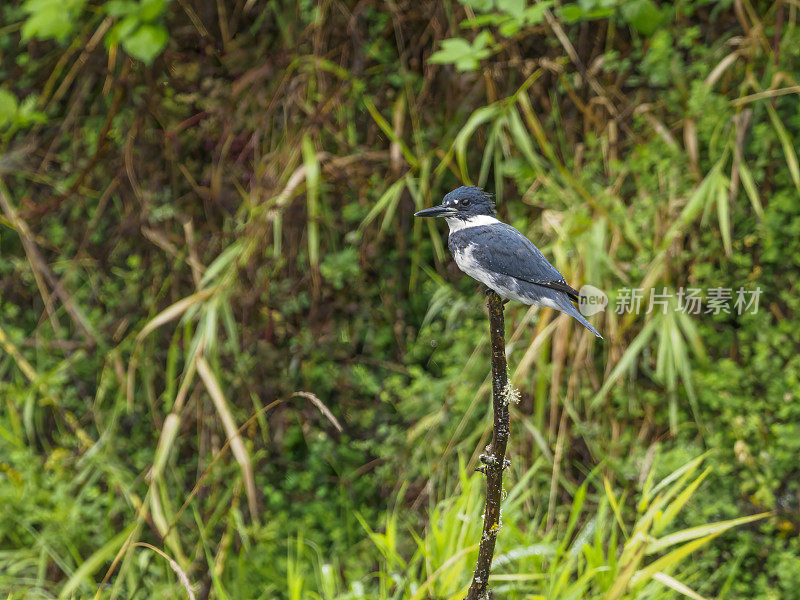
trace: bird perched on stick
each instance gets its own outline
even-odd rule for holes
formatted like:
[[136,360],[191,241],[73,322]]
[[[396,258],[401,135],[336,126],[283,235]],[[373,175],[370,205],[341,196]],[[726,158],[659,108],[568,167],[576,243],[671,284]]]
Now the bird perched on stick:
[[552,266],[534,244],[515,228],[497,219],[491,195],[480,188],[472,186],[458,188],[446,194],[441,205],[415,212],[415,217],[444,217],[450,229],[448,246],[459,268],[473,278],[483,283],[505,299],[513,299],[528,305],[546,306],[568,314],[598,337],[603,338],[572,303],[579,301],[579,292],[567,284],[560,272]]

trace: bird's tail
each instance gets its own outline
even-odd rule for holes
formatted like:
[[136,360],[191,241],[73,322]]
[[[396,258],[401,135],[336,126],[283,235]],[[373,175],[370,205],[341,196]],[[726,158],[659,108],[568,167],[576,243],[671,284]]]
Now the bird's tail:
[[579,322],[600,339],[604,339],[579,311],[565,293],[555,293],[550,298],[557,304],[553,307],[571,316]]

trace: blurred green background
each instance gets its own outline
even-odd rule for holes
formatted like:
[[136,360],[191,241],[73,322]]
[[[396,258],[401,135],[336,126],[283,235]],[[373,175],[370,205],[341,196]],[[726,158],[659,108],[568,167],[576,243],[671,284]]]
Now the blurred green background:
[[668,311],[604,312],[592,318],[605,342],[552,312],[509,303],[506,312],[510,375],[520,399],[513,407],[505,503],[492,586],[503,598],[800,598],[800,329],[799,4],[789,0],[396,1],[168,0],[11,0],[0,7],[0,505],[0,594],[4,598],[143,598],[460,599],[470,579],[481,525],[483,480],[472,471],[490,430],[488,327],[482,292],[447,256],[445,227],[411,217],[459,184],[476,183],[495,193],[500,217],[528,234],[573,285],[591,284],[607,292],[614,308],[624,287],[677,293],[683,287],[761,290],[759,311],[684,314],[673,299]]

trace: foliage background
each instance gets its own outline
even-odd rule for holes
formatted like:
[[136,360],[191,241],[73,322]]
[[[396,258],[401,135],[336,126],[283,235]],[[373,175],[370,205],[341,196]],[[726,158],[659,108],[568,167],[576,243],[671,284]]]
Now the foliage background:
[[[798,3],[790,1],[640,0],[405,2],[286,2],[279,0],[13,0],[0,6],[0,489],[0,591],[13,597],[186,597],[179,574],[185,574],[199,598],[456,597],[469,579],[479,524],[480,479],[468,475],[490,424],[486,320],[479,291],[445,256],[443,231],[411,216],[464,181],[495,191],[500,216],[529,234],[571,282],[601,287],[763,289],[758,314],[601,316],[593,322],[607,339],[603,344],[565,319],[511,303],[507,310],[511,375],[521,399],[513,412],[509,497],[498,582],[511,597],[603,597],[634,520],[651,472],[661,477],[704,453],[711,468],[673,525],[686,527],[770,510],[772,516],[725,533],[669,571],[708,598],[800,598],[799,404],[800,171],[796,151],[800,136]],[[131,533],[174,558],[178,571],[145,546],[130,547],[119,563],[111,563]],[[658,582],[625,590],[633,598],[675,594]]]

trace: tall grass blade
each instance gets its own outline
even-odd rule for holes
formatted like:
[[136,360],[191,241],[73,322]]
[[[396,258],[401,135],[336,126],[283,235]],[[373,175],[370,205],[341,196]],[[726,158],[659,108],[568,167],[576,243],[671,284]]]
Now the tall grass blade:
[[234,456],[241,468],[251,517],[254,522],[258,522],[258,515],[255,483],[250,458],[238,430],[221,388],[209,365],[203,356],[198,356],[197,361],[197,371],[211,397],[224,429],[230,441],[231,449]]
[[653,575],[653,579],[657,580],[675,591],[695,600],[707,600],[707,599],[676,579],[664,573],[658,572]]
[[168,561],[171,567],[178,577],[180,582],[187,594],[188,600],[195,600],[195,596],[189,578],[177,562],[161,550],[148,543],[142,542],[138,542],[133,545],[147,548],[153,551]]
[[793,181],[798,191],[800,191],[800,166],[794,144],[788,132],[779,117],[776,111],[770,103],[765,103],[770,119],[782,146],[786,161],[788,167]]
[[729,529],[765,518],[773,514],[768,512],[727,520],[686,529],[680,531],[660,538],[648,544],[647,553],[652,554],[659,552],[675,544],[686,542],[708,535],[721,533]]
[[364,97],[364,104],[370,114],[377,125],[390,140],[399,146],[404,157],[411,167],[416,169],[419,168],[419,161],[402,139],[398,137],[392,126],[380,113],[371,99]]
[[678,565],[688,556],[696,550],[703,546],[722,533],[722,530],[689,542],[672,551],[666,555],[658,559],[643,569],[637,571],[631,579],[631,583],[635,585],[639,583],[643,583],[652,578],[655,573],[667,570]]
[[302,140],[302,152],[305,169],[307,209],[307,229],[309,262],[312,267],[317,267],[319,263],[319,200],[321,168],[313,141],[306,133]]
[[[361,222],[358,229],[360,233],[381,213],[389,214],[391,211],[392,215],[406,184],[405,178],[401,178],[387,188],[372,207],[366,216]],[[384,231],[387,220],[386,216],[380,230]]]
[[692,496],[703,481],[711,473],[711,468],[707,467],[705,470],[677,495],[673,501],[669,503],[665,510],[654,519],[652,531],[654,535],[660,534],[673,520]]
[[590,402],[590,408],[596,408],[600,404],[613,385],[619,380],[623,373],[630,369],[634,366],[636,360],[643,350],[655,331],[656,324],[656,320],[651,320],[639,333],[629,345],[627,349],[617,364],[605,380],[601,388]]
[[62,587],[58,596],[59,600],[66,600],[71,599],[82,583],[87,583],[94,587],[94,581],[90,578],[99,568],[113,558],[135,527],[135,524],[131,524],[109,540],[79,565],[75,571]]
[[[724,248],[726,256],[730,258],[732,254],[731,225],[730,216],[729,194],[726,186],[718,185],[716,192],[716,201],[719,224]],[[724,182],[724,178],[720,173],[718,179]]]
[[763,207],[755,184],[751,173],[749,169],[742,160],[739,164],[739,175],[743,186],[755,213],[761,220],[763,217]]
[[468,175],[467,156],[468,143],[475,132],[480,126],[500,116],[503,112],[502,107],[496,103],[482,107],[473,112],[462,129],[458,133],[454,141],[455,154],[462,180],[467,184],[471,183]]

